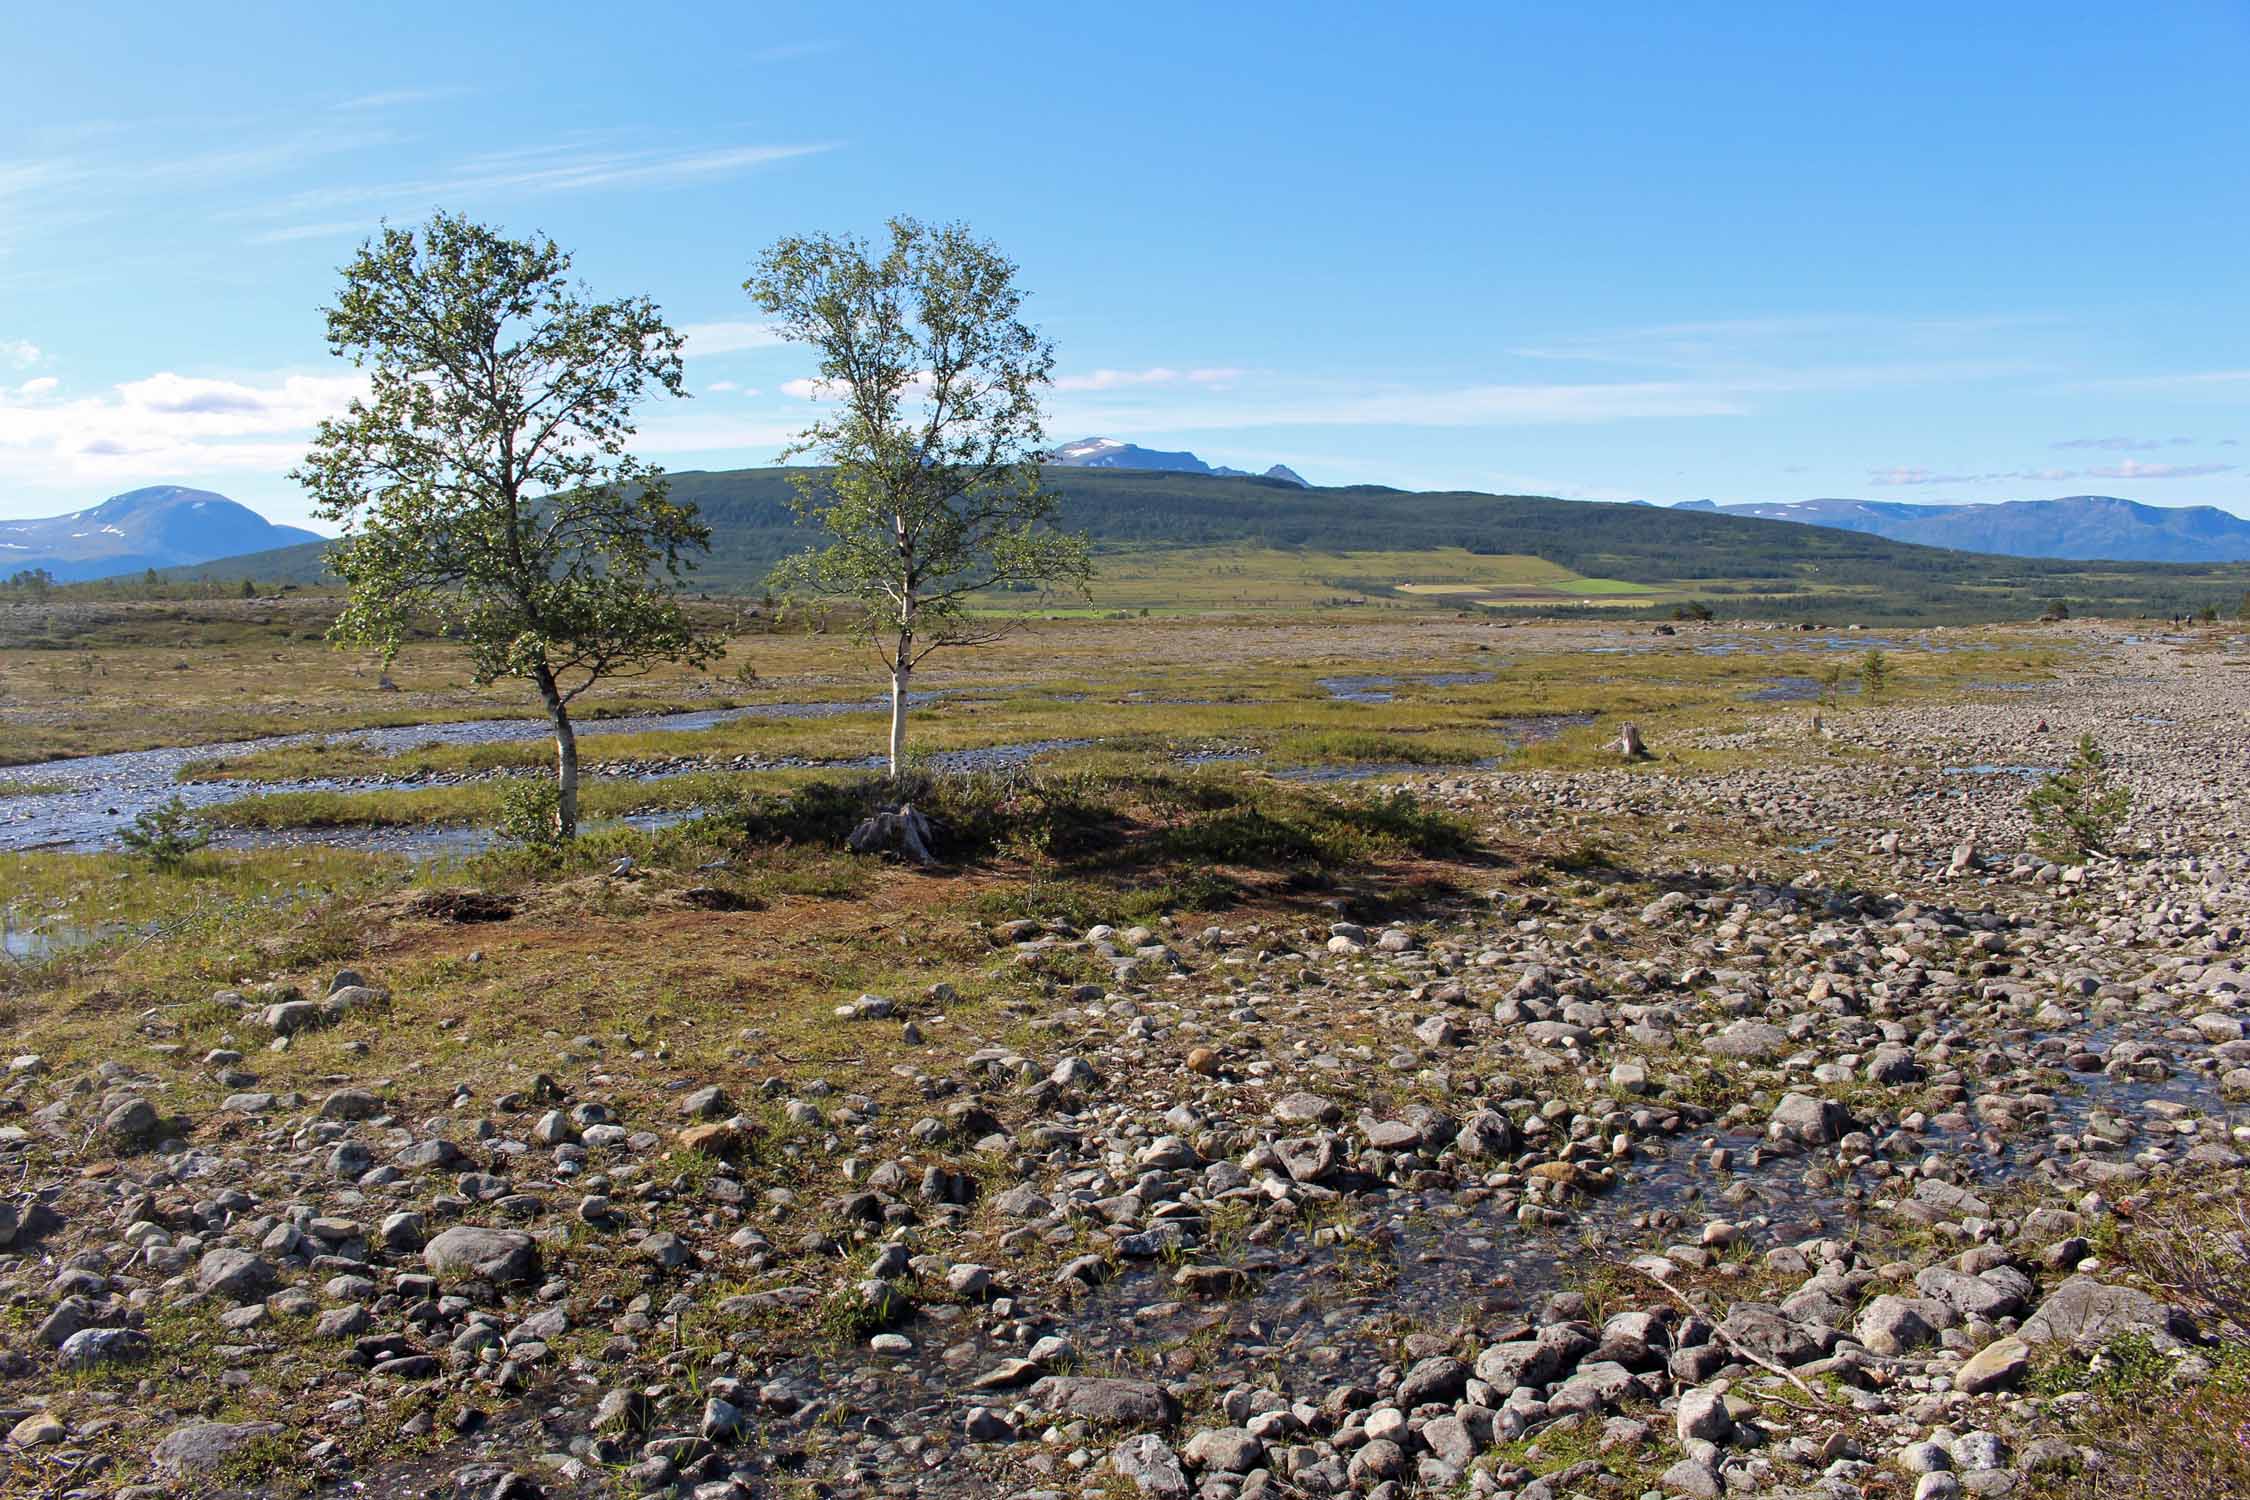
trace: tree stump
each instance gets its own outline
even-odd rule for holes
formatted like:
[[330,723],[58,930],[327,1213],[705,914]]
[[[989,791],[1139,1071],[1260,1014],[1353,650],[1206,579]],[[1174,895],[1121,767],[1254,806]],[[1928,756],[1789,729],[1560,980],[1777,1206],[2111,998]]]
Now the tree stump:
[[847,846],[851,852],[860,854],[892,852],[925,867],[937,863],[929,847],[934,832],[929,820],[908,804],[895,810],[881,811],[862,821],[847,838]]
[[1624,759],[1631,761],[1640,761],[1654,759],[1653,753],[1646,748],[1636,723],[1628,723],[1623,726],[1615,747]]

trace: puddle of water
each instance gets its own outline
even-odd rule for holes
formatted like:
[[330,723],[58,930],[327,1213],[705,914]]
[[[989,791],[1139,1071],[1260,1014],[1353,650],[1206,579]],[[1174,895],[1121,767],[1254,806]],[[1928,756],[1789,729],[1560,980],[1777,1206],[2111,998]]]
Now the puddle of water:
[[[1819,702],[1828,691],[1817,678],[1798,675],[1784,675],[1770,680],[1767,686],[1743,695],[1746,702]],[[1836,691],[1841,694],[1857,694],[1861,690],[1858,682],[1844,682],[1837,685]]]
[[62,922],[16,924],[12,913],[0,914],[0,958],[21,962],[42,962],[54,956],[96,943],[132,929],[125,924],[112,923],[83,926]]
[[1965,766],[1948,766],[1942,768],[1942,774],[1949,776],[1974,776],[1978,777],[2009,776],[2031,779],[2042,779],[2056,773],[2058,768],[2023,765],[2006,765],[1990,763],[1978,763]]
[[1332,700],[1365,703],[1386,703],[1394,700],[1394,690],[1404,685],[1440,687],[1480,684],[1494,680],[1495,674],[1488,671],[1402,674],[1398,676],[1376,675],[1339,676],[1317,679],[1317,685],[1324,689]]
[[[552,731],[544,719],[506,719],[400,726],[325,734],[303,734],[52,761],[0,770],[0,780],[55,783],[61,790],[0,799],[0,850],[50,849],[85,851],[114,847],[115,830],[176,795],[193,810],[265,793],[364,790],[363,784],[333,778],[274,782],[179,782],[179,772],[189,761],[230,758],[316,743],[349,744],[392,755],[426,746],[471,745],[543,739]],[[577,726],[581,740],[617,734],[695,731],[738,720],[822,718],[887,709],[887,698],[835,703],[786,703],[587,720]],[[943,694],[928,692],[909,695],[912,702],[925,705]],[[323,837],[316,842],[351,844],[351,837]]]
[[[226,830],[213,839],[213,847],[237,849],[318,846],[398,855],[417,861],[467,856],[499,846],[503,841],[489,828],[462,823],[405,828],[330,828]],[[934,775],[961,775],[993,772],[1017,768],[1046,753],[1089,746],[1097,742],[1090,739],[1055,739],[936,753],[923,759],[922,766]],[[583,831],[589,834],[626,827],[653,831],[702,816],[709,808],[697,807],[635,814],[583,824]],[[838,770],[879,771],[887,766],[887,757],[872,756],[845,762],[797,762],[793,764]],[[638,773],[633,779],[650,782],[707,769],[692,765]]]

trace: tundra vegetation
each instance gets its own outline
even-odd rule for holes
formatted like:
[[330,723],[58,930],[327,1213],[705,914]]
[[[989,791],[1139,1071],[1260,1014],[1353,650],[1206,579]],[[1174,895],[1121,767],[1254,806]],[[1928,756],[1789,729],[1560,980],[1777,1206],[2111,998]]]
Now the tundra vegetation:
[[[1711,625],[1511,624],[1447,611],[1031,621],[1005,641],[939,661],[904,774],[863,762],[887,731],[846,639],[687,600],[682,608],[759,667],[753,683],[672,664],[582,698],[588,731],[611,709],[813,706],[825,713],[589,734],[582,836],[414,859],[362,837],[486,826],[544,757],[536,742],[281,745],[192,761],[219,837],[160,880],[127,851],[0,854],[10,948],[0,987],[14,1059],[0,1088],[0,1380],[9,1489],[261,1494],[690,1495],[700,1488],[930,1495],[1281,1494],[2226,1494],[2239,1487],[2247,1336],[2240,1311],[2249,879],[2241,800],[2214,794],[2250,692],[2228,629],[2161,638],[2103,621],[1835,636]],[[269,714],[309,692],[332,728],[504,715],[458,641],[404,639],[391,690],[325,645],[316,601],[211,601],[207,657],[164,603],[85,623],[99,646],[9,654],[7,742],[119,747]],[[2042,854],[2022,775],[2094,733],[2132,804],[2083,863]],[[928,871],[843,850],[857,820],[904,795],[932,819],[940,863]],[[72,784],[69,762],[20,764],[0,824]],[[1877,638],[1888,665],[1881,696],[1831,692]],[[1029,759],[960,769],[935,757],[1031,741]],[[1629,717],[1656,758],[1627,766],[1604,747]],[[153,674],[181,705],[167,725],[134,696]]]
[[[820,362],[827,403],[802,440],[820,470],[758,477],[826,538],[783,575],[804,597],[688,597],[678,585],[739,476],[659,476],[625,452],[640,399],[679,389],[679,340],[644,299],[593,302],[557,247],[445,216],[362,249],[328,326],[373,382],[302,471],[339,522],[342,598],[12,588],[0,718],[7,1064],[0,1091],[0,1488],[28,1495],[446,1493],[483,1500],[817,1494],[1270,1497],[2221,1495],[2244,1486],[2250,813],[2231,791],[2250,683],[2242,638],[2215,623],[2157,636],[2094,618],[1880,632],[1721,623],[1707,599],[1874,595],[1894,563],[1982,586],[1956,559],[1759,531],[1788,561],[1685,579],[1623,507],[1549,511],[1439,496],[1404,537],[1380,497],[1050,477],[1037,466],[1050,357],[1001,255],[957,226],[777,243],[748,289]],[[1118,570],[1147,603],[1025,608],[1024,592],[1091,582],[1073,513],[1196,538]],[[1510,612],[1532,595],[1678,618],[1540,623]],[[1307,563],[1301,530],[1344,507],[1368,551]],[[910,802],[913,863],[863,852],[857,829]],[[2117,586],[2211,591],[2214,575],[2184,569]],[[511,725],[510,681],[530,682],[548,717]],[[856,659],[873,642],[891,691],[871,702]]]

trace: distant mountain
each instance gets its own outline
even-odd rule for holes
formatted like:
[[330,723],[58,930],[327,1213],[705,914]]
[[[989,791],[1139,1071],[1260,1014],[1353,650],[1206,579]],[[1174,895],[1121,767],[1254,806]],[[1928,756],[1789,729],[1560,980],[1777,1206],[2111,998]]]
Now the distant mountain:
[[2022,557],[2188,563],[2250,560],[2250,522],[2213,507],[2156,507],[2114,497],[2085,495],[2048,500],[1955,505],[1828,499],[1781,503],[1720,505],[1708,500],[1684,502],[1671,509],[1818,525],[1947,549]]
[[155,486],[119,494],[90,509],[59,517],[0,521],[0,577],[31,569],[44,569],[60,581],[76,581],[192,564],[322,540],[316,532],[269,522],[250,509],[216,493],[174,486]]
[[1208,465],[1192,452],[1153,450],[1113,438],[1091,437],[1055,449],[1048,455],[1048,463],[1066,467],[1151,470],[1232,477],[1265,477],[1304,487],[1307,481],[1284,465],[1274,464],[1260,476],[1251,476],[1244,470]]
[[[1049,469],[1045,482],[1059,499],[1058,526],[1089,534],[1101,568],[1112,554],[1213,551],[1212,563],[1239,572],[1241,547],[1278,549],[1331,580],[1339,594],[1376,595],[1435,605],[1430,595],[1404,591],[1381,554],[1457,549],[1489,557],[1530,555],[1585,576],[1679,588],[1700,595],[1722,616],[1827,623],[1939,623],[2036,618],[2054,599],[2066,600],[2074,614],[2163,617],[2216,607],[2231,615],[2250,586],[2250,563],[2088,563],[1950,552],[1839,528],[1662,508],[1468,492],[1412,492],[1369,485],[1303,489],[1263,477],[1068,466]],[[775,563],[820,539],[795,519],[802,469],[670,473],[670,499],[695,506],[713,534],[711,553],[687,580],[691,591],[759,593]],[[325,543],[311,543],[172,571],[173,578],[331,585]],[[1660,596],[1647,612],[1669,612],[1671,596]],[[1617,599],[1604,614],[1639,614]]]

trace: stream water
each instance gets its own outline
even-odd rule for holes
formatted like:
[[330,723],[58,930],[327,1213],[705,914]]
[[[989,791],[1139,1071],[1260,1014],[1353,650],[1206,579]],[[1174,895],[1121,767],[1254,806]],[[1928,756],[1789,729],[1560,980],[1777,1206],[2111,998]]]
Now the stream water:
[[[177,795],[191,808],[203,808],[265,793],[343,790],[360,784],[331,779],[242,782],[179,782],[180,769],[195,761],[232,758],[317,743],[361,745],[391,756],[423,747],[509,743],[543,739],[552,731],[544,719],[496,719],[268,737],[225,743],[124,752],[0,769],[0,781],[53,785],[57,790],[0,797],[0,851],[43,849],[82,851],[112,847],[116,829]],[[783,703],[589,720],[577,726],[580,740],[623,734],[692,732],[739,720],[822,718],[887,709],[888,699],[829,703]],[[424,832],[432,852],[447,852],[464,830],[439,829],[392,837],[363,830],[330,830],[287,841],[411,851]],[[939,694],[911,694],[910,702],[928,703]]]
[[[246,781],[180,781],[180,772],[192,762],[231,759],[314,744],[351,745],[392,757],[426,747],[514,743],[545,739],[551,731],[545,719],[520,718],[420,724],[337,732],[272,736],[231,742],[124,752],[0,768],[0,783],[36,783],[47,789],[0,797],[0,852],[40,849],[81,852],[114,848],[117,830],[176,796],[190,809],[203,809],[263,794],[368,790],[373,784],[408,787],[415,783],[333,778]],[[493,843],[491,832],[459,825],[406,829],[333,828],[225,832],[215,842],[223,848],[316,845],[365,849],[423,858],[473,853]],[[841,702],[768,704],[589,720],[577,728],[581,741],[617,735],[690,733],[741,720],[815,719],[885,710],[887,698]],[[1091,737],[1031,741],[935,754],[924,763],[947,774],[1014,768],[1044,753],[1091,745]],[[1340,700],[1387,702],[1400,684],[1435,687],[1490,681],[1488,671],[1323,679],[1322,686]],[[1525,744],[1590,720],[1591,716],[1557,715],[1509,719],[1496,725],[1507,744]],[[1444,768],[1408,763],[1280,770],[1277,774],[1308,780],[1353,780]],[[774,768],[819,765],[846,770],[878,769],[879,756],[844,762],[774,761]],[[637,814],[621,822],[652,828],[693,816],[687,812]],[[702,768],[689,764],[624,772],[640,780],[657,780]],[[941,693],[911,694],[916,705],[935,701]]]

